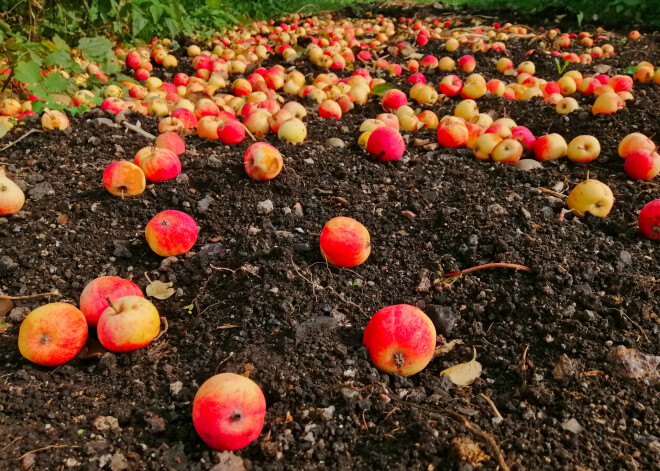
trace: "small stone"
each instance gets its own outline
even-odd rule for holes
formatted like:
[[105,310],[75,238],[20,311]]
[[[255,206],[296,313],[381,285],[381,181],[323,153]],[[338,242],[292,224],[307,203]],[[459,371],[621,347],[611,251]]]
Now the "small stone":
[[293,212],[294,216],[301,217],[304,215],[302,206],[298,201],[293,207]]
[[129,242],[121,240],[116,240],[112,242],[114,247],[113,252],[113,256],[120,258],[131,258],[132,254],[129,248]]
[[146,429],[151,432],[158,433],[163,432],[166,428],[166,421],[161,417],[157,415],[152,412],[148,412],[145,416],[145,421],[147,425]]
[[434,324],[438,333],[446,337],[450,335],[454,327],[461,317],[459,313],[447,307],[439,305],[430,305],[426,312],[427,314]]
[[328,147],[333,148],[331,147],[339,148],[343,148],[345,147],[345,143],[342,139],[333,137],[326,140],[326,147]]
[[569,431],[576,434],[582,432],[583,428],[575,418],[571,418],[571,419],[566,420],[561,426],[563,430]]
[[222,246],[218,243],[212,243],[210,244],[206,244],[198,251],[198,256],[204,265],[206,265],[208,261],[215,258],[222,252]]
[[309,165],[313,165],[314,164],[314,160],[311,158],[307,158],[303,160],[304,162],[305,163]]
[[514,168],[521,171],[527,171],[544,168],[540,161],[531,159],[523,159],[513,164]]
[[170,390],[171,394],[175,396],[181,391],[183,387],[183,383],[181,381],[177,381],[175,382],[170,384]]
[[70,458],[72,457],[65,459],[64,464],[66,467],[70,468],[77,467],[81,465],[81,462],[74,458]]
[[473,246],[478,246],[478,242],[479,240],[477,235],[475,233],[468,238],[468,245]]
[[303,438],[303,440],[304,440],[314,444],[315,440],[314,436],[310,430]]
[[10,312],[8,316],[9,319],[14,322],[18,323],[22,322],[25,317],[30,313],[30,309],[26,307],[14,307]]
[[508,214],[508,213],[505,208],[503,208],[500,204],[496,203],[494,203],[488,207],[488,211],[494,214],[495,215],[504,215]]
[[170,269],[172,265],[178,262],[179,261],[177,257],[175,256],[171,256],[166,258],[162,261],[160,265],[159,270],[164,272]]
[[625,250],[622,250],[619,255],[619,259],[624,266],[628,266],[632,264],[632,258],[631,253]]
[[213,198],[209,195],[208,195],[204,197],[204,198],[197,202],[197,210],[202,213],[204,213],[208,211],[210,205],[213,201]]
[[43,182],[37,184],[28,190],[28,196],[34,200],[38,200],[42,199],[46,196],[54,195],[55,194],[54,190],[49,182]]
[[344,388],[346,387],[342,388],[341,387],[341,392],[344,399],[348,401],[355,398],[359,396],[359,392],[354,390],[350,388]]
[[236,455],[230,451],[226,451],[222,452],[218,452],[217,455],[219,459],[219,463],[214,466],[210,471],[245,471],[245,466],[242,458]]
[[88,143],[95,146],[100,144],[100,142],[101,142],[99,138],[95,136],[93,136],[88,139]]
[[646,378],[657,379],[660,375],[657,369],[660,364],[660,356],[644,354],[633,348],[629,349],[622,346],[616,346],[608,355],[608,360],[612,366],[614,376],[626,379],[639,379]]
[[248,229],[248,233],[249,235],[254,236],[262,232],[262,229],[254,227],[255,226],[250,226]]
[[110,460],[110,467],[111,471],[122,471],[128,468],[128,464],[124,455],[120,452],[116,452]]
[[327,408],[323,409],[322,413],[322,417],[326,420],[331,420],[335,411],[335,407],[334,406],[330,406]]
[[4,275],[18,268],[18,264],[12,259],[8,256],[4,255],[0,257],[0,275]]
[[273,203],[270,199],[259,202],[257,205],[257,211],[261,214],[267,214],[271,213],[274,209],[274,207]]
[[93,420],[93,426],[97,429],[103,431],[120,428],[118,421],[115,417],[109,416],[100,416]]
[[543,206],[540,210],[540,212],[545,218],[549,219],[553,219],[555,215],[554,211],[551,207],[547,206]]

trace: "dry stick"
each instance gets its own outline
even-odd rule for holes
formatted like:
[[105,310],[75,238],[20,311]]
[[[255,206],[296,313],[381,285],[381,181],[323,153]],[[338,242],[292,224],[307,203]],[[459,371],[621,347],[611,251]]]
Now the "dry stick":
[[11,147],[23,139],[31,134],[44,132],[45,131],[41,130],[35,128],[30,130],[20,137],[14,141],[7,145],[1,149],[0,148],[0,152],[5,150]]
[[492,409],[494,413],[495,417],[502,421],[504,420],[503,416],[502,416],[492,400],[486,395],[484,393],[480,393],[480,396],[489,404]]
[[257,141],[257,139],[255,137],[245,125],[241,123],[243,126],[247,134],[255,141]]
[[72,445],[51,445],[49,446],[48,446],[29,451],[17,458],[13,459],[14,461],[21,460],[26,456],[32,453],[34,453],[50,449],[59,448],[80,448],[80,446]]
[[154,343],[168,331],[168,323],[167,318],[166,318],[162,316],[160,318],[164,324],[164,328],[154,339],[152,343]]
[[472,422],[466,417],[459,413],[449,410],[438,410],[418,404],[410,403],[406,402],[391,394],[384,387],[386,395],[396,402],[403,404],[431,413],[442,415],[448,415],[456,420],[462,422],[463,426],[483,439],[487,444],[494,455],[500,467],[503,471],[510,471],[510,468],[506,462],[505,458],[497,443],[492,435],[484,431],[477,425]]
[[522,265],[517,264],[505,263],[491,263],[487,264],[481,265],[475,267],[469,268],[461,271],[443,275],[446,277],[460,276],[468,273],[486,268],[500,267],[501,268],[510,268],[523,271],[530,271],[530,268]]
[[144,136],[145,137],[156,140],[156,136],[153,135],[149,133],[143,129],[126,121],[122,121],[122,124],[127,128]]
[[47,293],[42,293],[30,295],[20,296],[12,296],[4,295],[0,294],[0,299],[18,300],[25,299],[29,299],[37,297],[46,296],[57,296],[61,297],[62,295],[61,293],[57,292],[51,292]]
[[24,437],[20,436],[19,436],[1,449],[0,448],[0,453],[4,452],[7,449],[15,443],[22,439]]
[[563,199],[567,198],[567,196],[553,190],[542,187],[538,187],[538,191],[539,190],[544,193],[546,193],[559,198]]

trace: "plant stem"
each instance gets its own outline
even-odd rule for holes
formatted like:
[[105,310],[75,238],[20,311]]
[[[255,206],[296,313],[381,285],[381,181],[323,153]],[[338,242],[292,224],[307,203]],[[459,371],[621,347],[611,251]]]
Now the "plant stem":
[[517,264],[503,263],[491,263],[487,264],[481,265],[475,267],[469,268],[461,271],[443,275],[446,277],[459,276],[475,271],[487,268],[499,267],[502,268],[511,268],[517,270],[526,271],[530,271],[530,268],[522,265]]
[[115,307],[112,303],[109,297],[110,296],[106,296],[105,298],[110,308],[118,315],[119,313]]

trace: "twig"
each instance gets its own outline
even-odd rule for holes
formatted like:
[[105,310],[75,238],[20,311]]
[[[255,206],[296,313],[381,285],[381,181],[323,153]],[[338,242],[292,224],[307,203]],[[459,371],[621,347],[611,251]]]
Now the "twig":
[[487,264],[481,265],[475,267],[469,268],[461,271],[443,275],[446,277],[459,276],[464,275],[468,273],[486,268],[500,267],[501,268],[511,268],[517,270],[526,271],[530,271],[530,268],[522,265],[517,264],[503,263],[491,263]]
[[538,191],[539,189],[541,192],[549,194],[558,198],[563,199],[567,198],[567,196],[553,190],[546,188],[542,187],[538,187]]
[[80,446],[74,445],[52,445],[48,446],[29,451],[20,456],[20,457],[13,459],[14,461],[21,460],[26,456],[32,453],[34,453],[50,449],[61,448],[80,448]]
[[164,329],[156,336],[152,342],[152,343],[156,342],[159,338],[163,336],[168,330],[169,325],[168,324],[167,318],[166,318],[162,316],[160,318],[164,324]]
[[0,152],[4,151],[7,149],[11,147],[23,139],[31,134],[36,133],[41,133],[45,131],[38,129],[35,128],[28,131],[20,137],[14,141],[7,145],[1,149],[0,148]]
[[257,141],[257,139],[255,137],[245,125],[241,123],[243,126],[247,134],[255,141]]
[[126,121],[122,121],[122,124],[127,128],[145,137],[156,140],[156,136],[153,135],[149,133],[140,127],[132,124]]
[[0,448],[0,453],[4,452],[7,449],[15,443],[22,439],[24,437],[20,436],[19,436],[1,449]]
[[25,299],[29,299],[44,296],[57,296],[61,297],[63,295],[62,294],[56,291],[57,292],[42,293],[30,295],[20,296],[12,296],[4,295],[0,294],[0,299],[18,300]]
[[510,471],[510,468],[506,462],[505,458],[497,443],[492,435],[484,431],[477,425],[472,422],[466,417],[459,413],[449,410],[438,410],[418,404],[410,403],[406,402],[391,394],[384,387],[387,396],[394,401],[403,404],[431,413],[442,415],[447,415],[461,422],[465,428],[482,438],[487,444],[493,454],[494,454],[499,466],[502,471]]
[[230,353],[227,358],[226,358],[220,362],[216,368],[215,373],[217,373],[220,367],[221,366],[231,358],[234,356],[234,352],[230,352]]
[[648,342],[650,342],[650,340],[646,333],[640,325],[629,317],[623,310],[619,310],[618,312],[623,316],[629,320],[632,324],[636,326]]
[[495,417],[502,421],[504,420],[504,419],[497,408],[494,403],[488,396],[483,393],[480,393],[480,396],[489,404],[492,409],[494,413]]

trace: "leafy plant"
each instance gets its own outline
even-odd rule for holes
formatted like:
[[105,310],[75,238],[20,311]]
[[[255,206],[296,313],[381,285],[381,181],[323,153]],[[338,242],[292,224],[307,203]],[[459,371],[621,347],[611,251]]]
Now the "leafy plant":
[[571,61],[567,59],[565,60],[564,61],[562,66],[560,59],[559,61],[559,58],[555,57],[555,63],[557,68],[558,74],[562,75],[566,69],[571,63]]

